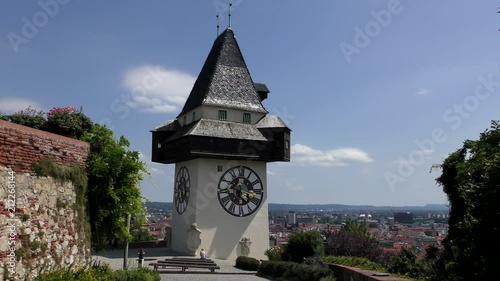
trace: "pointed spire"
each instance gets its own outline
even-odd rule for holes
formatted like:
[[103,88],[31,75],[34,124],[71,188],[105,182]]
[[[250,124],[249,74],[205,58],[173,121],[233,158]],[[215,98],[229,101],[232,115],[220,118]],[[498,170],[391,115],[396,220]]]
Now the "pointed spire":
[[219,20],[219,14],[216,15],[217,21],[217,34],[216,39],[219,35],[219,27],[220,29]]
[[231,10],[232,4],[230,0],[229,3],[229,11],[228,15],[229,21],[228,28],[231,28]]
[[240,49],[236,40],[232,29],[228,28],[221,33],[215,41],[198,77],[184,106],[178,117],[199,106],[204,105],[243,110],[250,112],[268,113],[261,103],[259,95],[255,87]]

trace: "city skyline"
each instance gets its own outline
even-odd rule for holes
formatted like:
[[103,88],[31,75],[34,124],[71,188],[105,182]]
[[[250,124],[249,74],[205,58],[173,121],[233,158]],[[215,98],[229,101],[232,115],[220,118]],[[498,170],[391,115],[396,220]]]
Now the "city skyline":
[[[388,206],[446,204],[446,196],[435,182],[440,171],[429,172],[433,164],[439,164],[466,139],[476,139],[498,116],[498,59],[495,49],[499,25],[495,2],[489,0],[478,3],[444,1],[439,3],[391,0],[349,3],[322,1],[318,4],[233,0],[232,27],[254,82],[266,83],[271,92],[263,104],[270,114],[279,115],[292,130],[292,159],[290,163],[272,163],[268,165],[268,202],[273,203],[300,204],[332,204]],[[227,1],[162,2],[146,1],[140,4],[117,2],[42,0],[38,2],[9,2],[1,4],[0,29],[0,112],[9,114],[29,106],[46,111],[55,106],[82,106],[84,111],[94,122],[107,124],[118,137],[123,135],[130,140],[132,150],[139,151],[151,174],[141,184],[144,196],[151,201],[172,202],[175,166],[151,163],[151,129],[179,114],[216,36],[216,16],[219,12],[220,33],[229,25]]]

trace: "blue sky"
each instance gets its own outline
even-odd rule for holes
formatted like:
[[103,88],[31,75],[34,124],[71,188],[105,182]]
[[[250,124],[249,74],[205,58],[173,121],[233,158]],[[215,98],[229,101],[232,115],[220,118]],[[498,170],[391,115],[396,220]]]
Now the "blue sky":
[[[412,1],[408,0],[352,1],[294,1],[234,0],[232,26],[254,81],[266,83],[271,92],[264,105],[270,113],[279,115],[292,129],[292,162],[268,164],[268,199],[274,203],[329,203],[385,205],[421,205],[429,203],[446,203],[446,196],[435,182],[438,171],[429,173],[431,166],[439,163],[468,138],[474,139],[489,126],[490,120],[499,119],[500,81],[498,52],[500,17],[497,12],[498,1]],[[31,106],[46,111],[54,106],[83,106],[84,112],[96,122],[108,124],[118,136],[124,134],[131,142],[131,149],[141,152],[152,174],[141,183],[145,198],[157,201],[172,201],[173,166],[150,163],[150,129],[178,115],[216,37],[215,14],[220,13],[222,31],[228,24],[227,1],[94,1],[42,0],[37,1],[3,1],[0,5],[0,112],[9,113]],[[154,86],[144,86],[145,77],[154,78]]]

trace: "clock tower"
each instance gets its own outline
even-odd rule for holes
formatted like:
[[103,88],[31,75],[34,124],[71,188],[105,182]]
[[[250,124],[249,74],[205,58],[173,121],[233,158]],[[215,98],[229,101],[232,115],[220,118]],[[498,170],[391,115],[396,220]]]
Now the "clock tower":
[[186,102],[183,108],[175,120],[169,120],[152,130],[152,161],[167,164],[175,164],[173,200],[171,245],[173,250],[185,255],[198,255],[202,247],[210,258],[233,259],[242,255],[263,259],[265,250],[269,248],[268,207],[267,195],[268,189],[266,167],[268,162],[290,161],[290,128],[277,116],[269,115],[262,103],[268,96],[269,90],[265,84],[253,82],[235,37],[232,29],[228,28],[217,37]]

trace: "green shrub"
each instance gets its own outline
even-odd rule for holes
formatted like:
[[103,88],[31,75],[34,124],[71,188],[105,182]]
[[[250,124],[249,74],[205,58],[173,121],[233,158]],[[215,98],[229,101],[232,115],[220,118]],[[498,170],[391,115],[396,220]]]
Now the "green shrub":
[[73,107],[52,107],[47,114],[47,120],[44,126],[44,130],[61,135],[77,139],[81,139],[85,132],[90,132],[92,128],[93,124],[89,117],[83,114],[82,109],[78,110]]
[[115,271],[114,277],[113,281],[160,281],[160,276],[158,272],[153,270],[149,268],[139,268],[141,269],[129,270],[119,270]]
[[113,272],[108,265],[97,265],[99,266],[85,267],[81,267],[75,270],[70,268],[49,272],[43,273],[36,277],[33,281],[85,281],[89,280],[98,281],[108,281],[113,280]]
[[292,262],[278,261],[262,261],[262,262],[258,270],[258,275],[265,276],[271,276],[277,278],[282,276],[287,270],[295,265],[296,264]]
[[283,261],[284,262],[277,262],[273,263],[272,270],[270,275],[276,278],[282,277],[284,273],[291,268],[296,265],[296,263]]
[[279,278],[285,280],[320,280],[320,278],[327,277],[333,274],[327,267],[322,268],[317,266],[294,263],[295,262],[275,261],[262,261],[258,271],[258,275],[263,276],[270,276],[274,278]]
[[160,281],[160,276],[158,272],[148,268],[144,268],[132,270],[121,270],[113,271],[107,264],[101,265],[100,264],[96,265],[85,267],[81,267],[75,270],[70,268],[66,269],[43,273],[38,276],[34,281],[111,281]]
[[335,275],[329,275],[329,276],[321,278],[319,281],[336,281],[335,277],[333,276]]
[[26,108],[26,109],[18,111],[11,115],[5,115],[1,116],[1,119],[14,123],[26,126],[37,129],[41,129],[46,122],[45,115],[42,111],[38,111],[30,107]]
[[337,264],[347,266],[361,268],[359,269],[371,270],[382,271],[380,272],[388,271],[382,265],[375,263],[371,261],[366,258],[355,257],[349,256],[328,256],[323,259],[324,262],[327,263]]
[[419,260],[416,251],[413,249],[406,248],[402,248],[398,255],[394,256],[388,267],[388,271],[391,273],[395,273],[403,275],[407,275],[409,277],[418,279],[419,278],[424,278],[426,273],[425,272],[425,267],[423,263]]
[[267,249],[265,252],[265,254],[271,262],[272,261],[280,261],[285,260],[287,259],[283,257],[284,253],[284,248],[282,247],[275,247],[273,248]]
[[308,231],[304,232],[301,232],[290,235],[288,243],[285,247],[284,252],[284,256],[289,256],[291,261],[299,263],[303,262],[304,259],[312,256],[323,255],[324,251],[324,242],[319,232],[315,231]]
[[236,259],[236,263],[235,267],[244,270],[258,271],[260,265],[260,261],[254,258],[250,257],[241,256]]
[[261,276],[272,276],[273,265],[274,261],[262,261],[259,267],[257,274]]
[[324,268],[316,266],[301,264],[297,264],[291,268],[284,273],[281,278],[284,280],[313,281],[318,281],[322,278],[332,276],[333,273],[327,268]]

